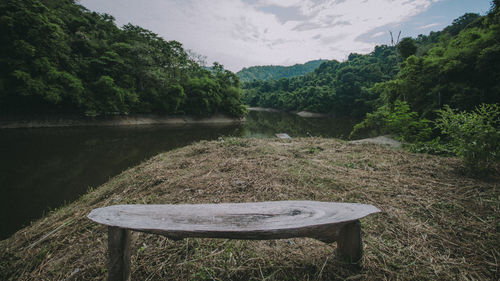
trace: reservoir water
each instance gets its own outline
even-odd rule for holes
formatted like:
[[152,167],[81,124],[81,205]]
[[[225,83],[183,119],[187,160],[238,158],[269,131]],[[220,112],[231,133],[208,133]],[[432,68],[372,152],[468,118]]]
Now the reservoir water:
[[187,145],[200,140],[214,140],[220,137],[255,137],[259,138],[274,137],[276,133],[286,133],[292,137],[320,136],[325,137],[346,138],[357,120],[328,118],[303,118],[296,115],[278,112],[261,112],[251,111],[246,117],[246,122],[236,125],[186,125],[178,126],[154,125],[103,127],[78,127],[19,129],[0,129],[0,239],[4,239],[50,210],[76,200],[90,188],[95,188],[121,172],[159,153]]

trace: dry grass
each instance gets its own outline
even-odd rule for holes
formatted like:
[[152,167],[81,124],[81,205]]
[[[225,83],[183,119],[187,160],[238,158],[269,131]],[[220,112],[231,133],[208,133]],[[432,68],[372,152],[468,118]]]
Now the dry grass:
[[89,221],[86,217],[92,208],[121,203],[207,203],[282,200],[309,200],[370,203],[379,207],[384,212],[362,219],[365,249],[361,271],[352,271],[335,257],[335,243],[329,245],[309,238],[265,241],[248,241],[217,239],[186,239],[182,241],[173,241],[160,236],[140,233],[133,233],[132,275],[134,280],[257,280],[412,279],[416,280],[433,279],[454,280],[499,279],[500,209],[499,175],[492,175],[487,181],[468,178],[459,173],[462,162],[457,159],[411,154],[374,145],[356,145],[336,140],[311,138],[286,140],[227,139],[223,142],[202,142],[157,156],[144,163],[125,172],[73,203],[52,213],[0,243],[0,280],[100,280],[106,278],[106,228]]

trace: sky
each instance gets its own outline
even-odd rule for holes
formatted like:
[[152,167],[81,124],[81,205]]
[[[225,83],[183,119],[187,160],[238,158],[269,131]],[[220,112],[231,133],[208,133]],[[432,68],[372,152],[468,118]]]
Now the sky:
[[455,19],[468,12],[486,14],[490,7],[491,0],[104,0],[78,0],[79,4],[92,11],[109,14],[115,17],[118,27],[130,23],[150,30],[167,40],[175,40],[181,42],[185,48],[205,57],[208,66],[217,61],[235,73],[245,67],[257,65],[291,65],[317,59],[334,59],[344,61],[350,53],[370,53],[376,45],[392,43],[389,31],[393,32],[395,38],[401,30],[401,38],[442,30]]

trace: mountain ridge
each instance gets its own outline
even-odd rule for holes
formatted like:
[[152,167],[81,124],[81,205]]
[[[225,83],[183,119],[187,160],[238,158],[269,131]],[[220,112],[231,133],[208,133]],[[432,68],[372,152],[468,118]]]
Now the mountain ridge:
[[288,78],[296,76],[301,76],[313,71],[323,63],[329,61],[324,59],[317,59],[319,60],[314,60],[301,64],[295,64],[290,66],[274,65],[266,65],[246,67],[236,73],[242,82],[250,82],[254,80],[268,80],[273,79]]

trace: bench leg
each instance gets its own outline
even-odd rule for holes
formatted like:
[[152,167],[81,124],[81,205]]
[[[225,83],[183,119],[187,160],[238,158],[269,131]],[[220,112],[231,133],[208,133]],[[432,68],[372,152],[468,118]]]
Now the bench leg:
[[359,265],[362,257],[362,248],[361,227],[360,220],[355,221],[347,224],[340,230],[340,234],[338,240],[337,239],[338,252],[342,259],[349,263]]
[[108,231],[108,281],[130,281],[130,231],[116,227],[108,226]]

